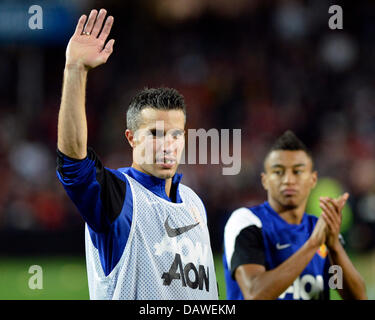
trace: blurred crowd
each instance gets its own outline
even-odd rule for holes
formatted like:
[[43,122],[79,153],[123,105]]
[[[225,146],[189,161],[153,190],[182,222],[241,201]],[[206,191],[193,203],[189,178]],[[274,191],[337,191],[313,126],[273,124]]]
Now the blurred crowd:
[[[349,247],[360,252],[375,248],[375,121],[374,58],[375,4],[369,0],[357,5],[344,0],[344,30],[330,30],[328,25],[330,1],[217,1],[214,7],[211,1],[202,1],[198,9],[194,4],[200,1],[165,1],[130,1],[122,5],[110,0],[105,7],[116,18],[111,37],[116,39],[114,51],[107,64],[89,73],[87,96],[87,108],[89,131],[89,144],[99,155],[106,167],[115,168],[131,165],[131,150],[124,138],[126,108],[132,95],[144,87],[165,86],[174,87],[184,95],[187,105],[187,128],[242,129],[241,170],[237,176],[222,176],[222,165],[181,165],[180,170],[184,175],[182,182],[192,187],[202,198],[206,206],[213,247],[221,251],[223,227],[230,213],[239,206],[251,206],[266,200],[266,194],[260,182],[263,158],[273,141],[287,129],[292,129],[312,150],[319,176],[333,178],[351,195],[349,203],[353,213],[353,223],[345,236]],[[0,97],[0,232],[16,230],[33,231],[75,230],[84,224],[56,177],[57,120],[64,64],[65,42],[59,46],[0,46],[1,66]],[[38,67],[31,61],[23,64],[25,50],[29,57],[38,57]],[[103,5],[98,1],[85,1],[86,9]],[[222,3],[233,3],[232,10]],[[36,69],[42,74],[33,75]]]

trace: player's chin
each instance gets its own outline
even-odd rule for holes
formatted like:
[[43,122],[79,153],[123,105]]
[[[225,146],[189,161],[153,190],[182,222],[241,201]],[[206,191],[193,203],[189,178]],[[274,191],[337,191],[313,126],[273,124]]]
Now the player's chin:
[[162,179],[167,179],[172,178],[175,174],[177,170],[178,165],[176,164],[171,167],[167,167],[159,165],[155,168],[155,176]]
[[299,203],[297,198],[293,196],[286,196],[288,197],[283,197],[282,202],[283,206],[290,209],[293,209],[298,207],[298,203]]

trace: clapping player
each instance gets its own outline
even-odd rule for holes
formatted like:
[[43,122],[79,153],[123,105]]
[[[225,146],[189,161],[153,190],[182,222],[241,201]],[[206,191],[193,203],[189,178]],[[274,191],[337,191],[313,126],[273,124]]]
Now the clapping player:
[[343,287],[338,289],[342,299],[366,299],[365,284],[348,257],[340,241],[341,212],[349,195],[346,193],[337,199],[325,197],[320,198],[321,217],[317,218],[304,212],[311,189],[317,183],[317,173],[314,169],[312,156],[305,146],[291,131],[287,131],[275,143],[264,160],[264,171],[261,176],[263,186],[267,193],[268,201],[260,205],[250,208],[244,207],[234,210],[225,227],[224,244],[225,252],[223,257],[228,299],[277,299],[292,300],[329,299],[329,266],[336,265],[342,268]]

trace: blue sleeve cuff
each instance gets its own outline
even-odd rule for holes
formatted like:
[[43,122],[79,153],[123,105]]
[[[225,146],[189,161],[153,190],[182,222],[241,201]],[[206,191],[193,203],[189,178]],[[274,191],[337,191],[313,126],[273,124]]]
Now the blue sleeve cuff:
[[95,167],[95,161],[90,158],[90,150],[88,150],[86,158],[80,160],[71,158],[63,154],[61,151],[57,150],[57,176],[61,183],[65,186],[70,186],[82,184],[87,182],[89,178],[92,179],[92,175]]

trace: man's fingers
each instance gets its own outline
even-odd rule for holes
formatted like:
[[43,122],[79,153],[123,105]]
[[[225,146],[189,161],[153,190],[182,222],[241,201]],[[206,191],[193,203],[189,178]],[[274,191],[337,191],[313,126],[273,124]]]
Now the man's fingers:
[[78,21],[75,31],[74,35],[81,35],[83,31],[84,25],[86,21],[87,17],[86,15],[82,15]]
[[337,209],[339,213],[341,213],[349,197],[349,193],[345,193],[338,198],[334,199],[328,198],[328,201],[334,205]]
[[338,211],[338,205],[335,199],[332,199],[328,197],[321,197],[320,199],[320,203],[323,203],[332,210],[334,211]]
[[349,193],[344,193],[344,194],[337,198],[333,199],[329,197],[320,197],[320,201],[322,201],[328,205],[330,205],[334,207],[338,214],[341,214],[341,212],[347,201],[349,197]]
[[91,10],[89,17],[87,21],[87,23],[84,29],[84,32],[91,34],[94,24],[95,20],[97,16],[97,10],[93,9],[94,10]]
[[338,221],[337,220],[335,213],[331,208],[328,208],[328,206],[321,202],[320,204],[320,208],[324,211],[322,211],[322,216],[324,220],[327,224],[330,230],[335,232],[339,228],[340,222]]
[[334,225],[333,227],[333,222],[329,215],[327,215],[323,210],[322,215],[323,219],[327,225],[327,226],[329,230],[329,231],[333,231]]
[[327,214],[332,215],[336,215],[336,213],[335,209],[331,207],[328,203],[322,200],[321,202],[320,200],[320,205],[319,205],[322,210],[326,211]]
[[349,197],[349,193],[345,192],[339,199],[339,204],[341,208],[342,209],[347,201]]
[[349,194],[350,193],[346,192],[345,193],[338,197],[334,199],[332,200],[335,200],[337,203],[342,204],[346,204],[344,203],[348,200],[349,196]]
[[104,51],[108,53],[112,53],[113,49],[113,46],[115,41],[116,40],[112,39],[111,40],[110,39],[104,48]]
[[111,30],[114,20],[113,16],[110,16],[107,18],[102,31],[99,36],[99,39],[103,42],[105,42]]
[[102,27],[105,17],[107,13],[108,12],[104,9],[101,9],[98,15],[91,33],[94,37],[97,37]]
[[339,211],[330,203],[322,200],[320,203],[320,208],[322,209],[326,216],[328,216],[338,228],[341,224],[341,216]]
[[101,53],[103,57],[104,62],[106,62],[109,57],[113,51],[113,47],[115,40],[113,39],[111,39],[106,45],[104,48]]

